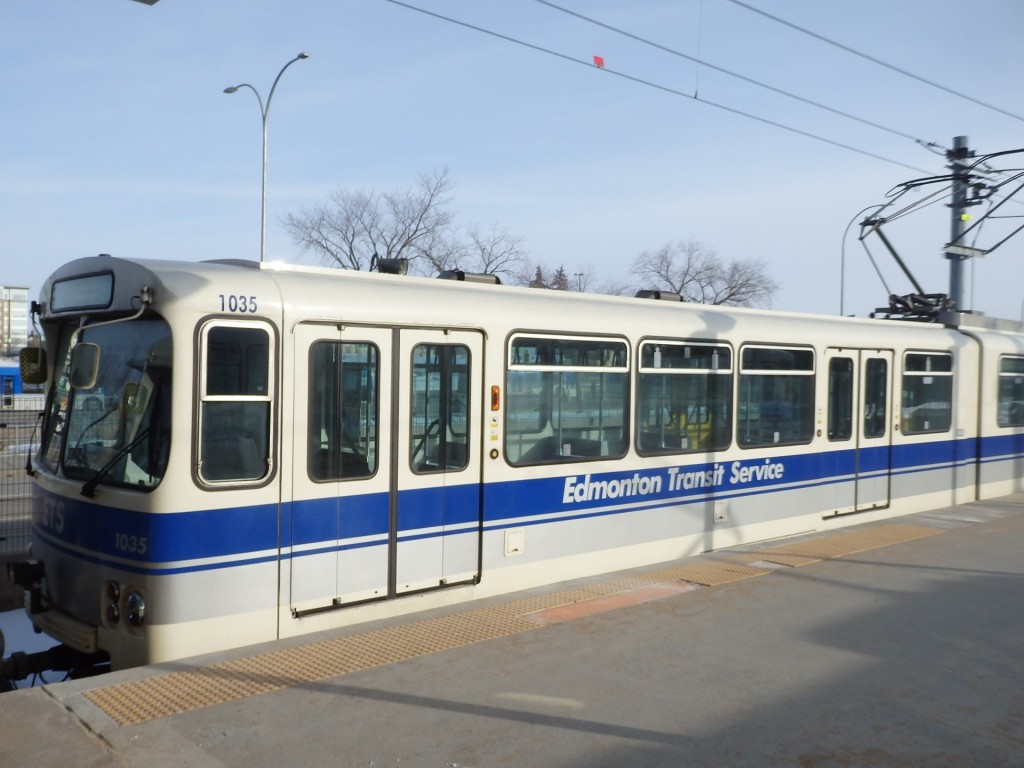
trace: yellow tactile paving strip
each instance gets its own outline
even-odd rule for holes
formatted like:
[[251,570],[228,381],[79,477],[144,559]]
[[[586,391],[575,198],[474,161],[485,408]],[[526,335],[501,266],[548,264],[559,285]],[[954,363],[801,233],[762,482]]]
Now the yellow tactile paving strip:
[[717,557],[552,593],[542,594],[488,607],[263,654],[202,668],[119,684],[86,692],[84,696],[120,725],[131,725],[371,668],[539,628],[549,622],[531,619],[551,609],[679,580],[711,587],[772,572],[749,564],[761,561],[794,567],[941,533],[938,529],[904,525],[886,525]]
[[554,593],[539,595],[489,607],[264,654],[193,670],[125,683],[87,692],[84,696],[121,725],[134,724],[305,683],[339,676],[353,672],[538,628],[544,624],[528,619],[531,614],[562,605],[589,600],[661,581],[655,573],[646,573]]
[[868,550],[925,537],[940,533],[940,529],[900,524],[895,524],[870,528],[784,544],[762,550],[743,553],[745,559],[754,554],[761,560],[796,567],[827,559],[845,556]]
[[706,559],[671,569],[672,578],[712,587],[752,577],[766,575],[771,571],[761,568],[751,567],[738,560],[728,559]]

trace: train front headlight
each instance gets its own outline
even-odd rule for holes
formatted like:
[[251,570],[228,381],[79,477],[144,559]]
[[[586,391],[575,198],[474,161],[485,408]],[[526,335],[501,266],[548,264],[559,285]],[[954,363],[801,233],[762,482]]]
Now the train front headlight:
[[130,625],[137,628],[142,626],[144,622],[146,609],[145,603],[142,593],[133,589],[126,597],[125,606],[125,611],[127,620]]
[[121,594],[120,585],[116,582],[112,581],[106,583],[106,597],[108,602],[106,609],[106,619],[109,625],[117,625],[120,619],[120,607],[119,603]]

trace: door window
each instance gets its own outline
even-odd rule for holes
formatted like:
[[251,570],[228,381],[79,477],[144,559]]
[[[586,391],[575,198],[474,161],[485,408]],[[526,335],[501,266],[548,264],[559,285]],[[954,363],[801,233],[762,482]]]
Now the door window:
[[363,342],[318,341],[310,347],[307,450],[309,476],[316,481],[331,481],[370,477],[376,472],[378,459],[379,352],[375,345]]
[[884,436],[886,431],[888,385],[887,387],[888,372],[887,374],[888,363],[885,359],[873,358],[866,361],[863,426],[865,438],[875,438]]
[[410,465],[416,474],[460,470],[468,465],[467,437],[469,426],[470,384],[469,349],[463,345],[417,344],[412,351]]
[[828,439],[832,441],[842,441],[849,440],[853,433],[854,371],[853,359],[844,357],[831,359],[829,367]]

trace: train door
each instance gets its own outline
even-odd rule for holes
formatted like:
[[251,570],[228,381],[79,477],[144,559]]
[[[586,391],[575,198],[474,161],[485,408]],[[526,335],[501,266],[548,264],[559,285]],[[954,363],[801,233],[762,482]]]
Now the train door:
[[295,332],[293,418],[293,498],[291,518],[290,606],[298,612],[387,597],[391,540],[391,390],[393,333],[391,329],[303,324]]
[[889,351],[876,351],[860,350],[860,427],[858,431],[856,469],[857,474],[855,503],[857,511],[885,507],[889,505],[891,484],[892,404],[892,369],[893,353]]
[[475,580],[479,576],[481,521],[481,461],[482,335],[472,332],[303,324],[296,328],[294,366],[292,486],[289,602],[296,614]]
[[482,516],[481,501],[481,467],[482,337],[477,331],[401,330],[398,354],[401,383],[398,394],[396,455],[393,459],[397,478],[396,519],[397,542],[394,563],[394,590],[399,593],[474,581],[479,577]]
[[835,482],[830,487],[832,495],[827,506],[826,514],[841,514],[883,507],[889,504],[891,460],[892,367],[893,353],[889,351],[854,349],[828,349],[826,355],[828,375],[827,436],[833,450],[825,455],[825,475],[836,479],[849,477],[851,482]]

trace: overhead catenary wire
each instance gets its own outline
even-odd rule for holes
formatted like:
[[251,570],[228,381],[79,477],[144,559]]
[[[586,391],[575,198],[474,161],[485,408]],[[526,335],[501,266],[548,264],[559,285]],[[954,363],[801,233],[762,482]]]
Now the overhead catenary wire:
[[[943,201],[951,196],[951,190],[947,188],[938,188],[921,199],[910,202],[906,205],[885,218],[885,222],[892,222],[917,211]],[[889,204],[895,203],[903,193],[899,194]],[[905,190],[909,192],[909,188]]]
[[740,0],[728,0],[733,4],[783,25],[873,63],[918,81],[932,87],[1017,120],[1024,121],[1024,116],[1019,115],[928,79],[839,42],[774,15]]
[[[903,191],[887,204],[879,207],[878,214],[887,209],[909,189],[916,186],[952,181],[952,175],[933,176],[926,170],[790,125],[785,124],[701,97],[697,89],[692,94],[608,67],[602,59],[599,70],[637,84],[702,103],[717,109],[842,149],[925,174],[930,176],[903,184]],[[696,58],[564,8],[549,0],[536,0],[541,4],[674,55],[681,57],[775,92],[908,139],[926,148],[937,147],[933,142],[926,142],[911,135],[840,111],[708,63]],[[397,0],[387,0],[392,4],[517,45],[592,69],[593,65],[589,59],[585,60],[499,32]],[[951,194],[948,190],[930,194],[923,199],[907,205],[884,221],[893,221],[948,198]],[[1012,150],[987,155],[969,168],[974,171],[987,160],[995,156],[1024,150]],[[860,239],[876,271],[880,271],[863,239],[869,233],[863,232]],[[1021,227],[999,242],[996,248],[1024,228]],[[987,168],[985,173],[999,173]],[[1007,199],[1012,198],[1019,190],[1015,190]],[[982,219],[990,218],[991,211]]]
[[[807,138],[874,159],[921,173],[928,173],[928,171],[888,157],[841,142],[789,125],[782,123],[686,92],[610,68],[602,65],[601,72],[673,95],[688,99]],[[385,0],[391,4],[517,45],[592,69],[594,63],[561,52],[516,38],[509,35],[432,11],[398,0]]]
[[549,0],[534,0],[539,3],[566,14],[653,48],[747,83],[839,116],[923,145],[931,143],[900,130],[892,128],[821,103],[714,64],[622,29],[561,6]]

